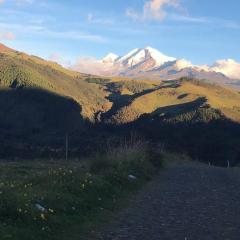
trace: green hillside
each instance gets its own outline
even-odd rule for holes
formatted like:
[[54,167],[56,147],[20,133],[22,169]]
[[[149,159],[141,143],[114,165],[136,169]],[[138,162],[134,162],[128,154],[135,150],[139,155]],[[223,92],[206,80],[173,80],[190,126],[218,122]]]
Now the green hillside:
[[[173,151],[181,151],[186,152],[194,158],[206,161],[211,159],[215,162],[225,162],[228,155],[234,162],[238,161],[240,109],[240,95],[238,91],[212,84],[202,80],[188,79],[184,78],[177,81],[162,82],[158,81],[135,80],[124,78],[106,78],[81,74],[64,68],[56,63],[46,61],[38,57],[15,51],[0,44],[0,141],[1,145],[0,154],[4,158],[10,156],[37,156],[63,156],[65,139],[67,133],[71,140],[70,151],[73,156],[79,156],[83,153],[91,152],[99,148],[104,149],[110,137],[113,142],[117,139],[127,137],[131,132],[135,132],[155,143],[162,143]],[[223,151],[215,151],[215,156],[212,156],[211,147],[219,148]],[[219,158],[218,152],[222,152]]]
[[109,108],[108,102],[104,97],[108,94],[98,85],[90,85],[84,80],[85,76],[75,72],[65,69],[59,65],[52,62],[48,62],[34,56],[30,56],[16,51],[1,51],[0,47],[0,88],[7,88],[15,89],[20,88],[38,88],[58,94],[62,96],[70,97],[80,104],[83,108],[81,113],[84,118],[93,119],[96,112],[100,110],[104,111],[105,109]]

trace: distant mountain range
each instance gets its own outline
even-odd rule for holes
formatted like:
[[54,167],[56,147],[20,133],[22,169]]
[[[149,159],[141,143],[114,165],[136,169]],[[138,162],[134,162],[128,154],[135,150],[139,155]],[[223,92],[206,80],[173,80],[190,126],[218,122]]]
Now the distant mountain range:
[[86,66],[87,64],[85,59],[84,69],[81,64],[76,65],[74,69],[84,73],[108,76],[123,76],[140,79],[165,80],[173,80],[178,79],[181,77],[191,77],[201,79],[206,79],[223,84],[238,84],[240,79],[240,63],[237,62],[231,59],[217,61],[212,65],[195,65],[184,59],[179,59],[167,56],[155,49],[150,47],[147,47],[143,49],[136,48],[125,55],[121,56],[111,53],[102,59],[95,62],[96,68],[91,64],[91,69],[87,70]]

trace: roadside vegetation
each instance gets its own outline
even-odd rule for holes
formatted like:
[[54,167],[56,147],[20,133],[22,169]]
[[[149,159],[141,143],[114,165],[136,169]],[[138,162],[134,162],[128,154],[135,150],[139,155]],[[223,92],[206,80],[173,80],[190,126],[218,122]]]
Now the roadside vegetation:
[[56,239],[86,239],[86,235],[93,234],[94,230],[103,223],[107,221],[115,211],[117,211],[130,194],[140,188],[143,184],[151,179],[157,172],[162,165],[162,158],[160,154],[150,149],[149,145],[140,141],[132,143],[128,142],[116,147],[109,147],[105,153],[99,153],[91,157],[76,161],[65,162],[61,161],[45,162],[41,161],[29,162],[1,162],[0,167],[0,233],[1,239],[25,240]]

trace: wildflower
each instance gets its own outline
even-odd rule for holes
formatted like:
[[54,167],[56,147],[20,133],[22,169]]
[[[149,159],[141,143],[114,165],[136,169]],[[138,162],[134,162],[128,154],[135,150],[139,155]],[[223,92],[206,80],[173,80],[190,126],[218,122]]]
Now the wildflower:
[[46,220],[46,218],[44,214],[42,213],[40,216],[42,220]]
[[54,213],[54,210],[50,208],[47,210],[51,213]]
[[16,210],[20,213],[22,212],[22,209],[20,208]]

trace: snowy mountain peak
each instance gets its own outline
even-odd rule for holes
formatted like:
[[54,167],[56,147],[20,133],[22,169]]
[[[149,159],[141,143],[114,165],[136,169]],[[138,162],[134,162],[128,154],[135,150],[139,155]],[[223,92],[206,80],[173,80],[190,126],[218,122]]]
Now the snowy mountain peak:
[[130,60],[131,58],[132,57],[138,53],[141,49],[137,48],[135,49],[134,49],[125,55],[119,58],[118,61],[120,63],[128,62],[129,58]]
[[125,55],[117,59],[117,63],[123,66],[133,67],[139,65],[139,64],[143,64],[151,61],[152,62],[151,67],[156,67],[160,66],[166,62],[173,61],[177,59],[175,58],[166,56],[157,50],[151,47],[148,47],[140,49],[138,48],[134,49]]
[[119,57],[119,56],[113,53],[109,53],[107,56],[102,59],[102,62],[105,63],[114,63]]
[[156,61],[156,65],[159,66],[165,63],[165,62],[174,61],[176,60],[176,58],[167,56],[162,53],[156,49],[155,49],[151,47],[147,47],[144,49],[151,57],[151,58],[155,60]]

